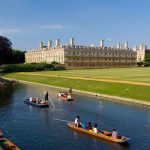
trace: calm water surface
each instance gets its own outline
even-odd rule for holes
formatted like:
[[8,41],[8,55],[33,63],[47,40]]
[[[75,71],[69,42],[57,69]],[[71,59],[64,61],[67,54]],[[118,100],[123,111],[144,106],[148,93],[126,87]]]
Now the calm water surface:
[[[101,100],[97,98],[80,94],[76,94],[76,102],[65,102],[58,100],[57,95],[59,90],[47,87],[35,85],[25,85],[21,84],[23,85],[18,85],[16,89],[11,90],[7,96],[0,97],[0,129],[4,132],[5,136],[11,139],[15,143],[23,150],[79,150],[150,150],[150,109],[147,107],[133,104],[112,102],[112,101]],[[87,135],[76,132],[71,129],[67,128],[66,122],[55,120],[58,119],[73,121],[77,115],[80,115],[81,121],[85,123],[88,121],[96,122],[101,129],[110,130],[116,128],[119,133],[131,138],[127,145],[122,145],[91,137]],[[50,97],[56,108],[54,110],[52,105],[48,108],[41,109],[33,106],[28,105],[23,102],[26,97],[35,96],[40,98],[44,98],[44,91],[49,91]]]

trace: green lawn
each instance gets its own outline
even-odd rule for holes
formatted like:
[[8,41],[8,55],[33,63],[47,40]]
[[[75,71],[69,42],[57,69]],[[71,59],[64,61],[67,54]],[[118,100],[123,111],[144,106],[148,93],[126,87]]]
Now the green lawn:
[[[70,79],[61,77],[62,75],[71,77],[72,76],[90,77],[99,78],[106,78],[118,80],[138,81],[150,82],[150,68],[129,68],[127,69],[99,69],[77,70],[61,71],[57,71],[37,72],[33,72],[36,74],[41,74],[40,76],[20,74],[14,73],[9,74],[5,74],[4,77],[6,77],[10,78],[14,77],[19,80],[23,80],[32,82],[41,83],[49,85],[64,87],[68,88],[69,87],[73,87],[73,89],[77,89],[80,90],[93,92],[117,96],[130,98],[148,101],[150,101],[150,86],[143,86],[127,84],[118,83],[114,83],[95,81],[90,81],[75,79]],[[41,76],[43,75],[57,75],[57,77]]]
[[32,72],[32,73],[44,75],[55,75],[59,76],[60,75],[72,77],[76,76],[77,77],[89,77],[101,79],[106,79],[123,80],[131,81],[144,82],[150,82],[150,68],[114,68],[112,69],[92,69],[74,70],[57,71],[53,71],[37,72]]

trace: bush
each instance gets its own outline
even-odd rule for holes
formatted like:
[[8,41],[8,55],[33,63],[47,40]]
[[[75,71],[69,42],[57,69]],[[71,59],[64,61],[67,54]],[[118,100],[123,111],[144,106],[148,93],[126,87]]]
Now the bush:
[[39,71],[54,70],[65,70],[65,67],[62,65],[56,62],[52,62],[51,64],[42,63],[38,63],[24,64],[13,64],[2,67],[0,69],[2,73],[6,73],[17,72],[28,72]]

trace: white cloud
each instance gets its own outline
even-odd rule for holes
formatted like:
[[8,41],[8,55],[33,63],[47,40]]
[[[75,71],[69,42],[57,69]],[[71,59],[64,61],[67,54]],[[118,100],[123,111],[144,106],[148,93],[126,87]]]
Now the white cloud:
[[58,24],[59,25],[43,25],[42,28],[45,29],[62,29],[66,28],[62,25]]
[[21,29],[13,28],[0,28],[0,34],[4,34],[13,33],[17,33],[23,31]]

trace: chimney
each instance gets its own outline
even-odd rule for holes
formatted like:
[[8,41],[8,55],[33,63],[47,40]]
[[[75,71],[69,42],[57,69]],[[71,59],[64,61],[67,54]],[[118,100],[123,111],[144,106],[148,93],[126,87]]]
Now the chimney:
[[117,45],[117,49],[120,49],[121,48],[121,44],[119,42]]
[[41,50],[44,46],[43,42],[40,42],[40,48]]
[[100,43],[100,48],[104,48],[104,40],[101,40]]
[[74,38],[71,38],[70,41],[70,46],[73,47],[74,45]]
[[125,41],[125,49],[128,49],[128,43],[129,42]]
[[52,41],[50,39],[48,42],[48,48],[50,49],[52,46]]
[[59,47],[60,45],[60,39],[56,39],[56,47]]

